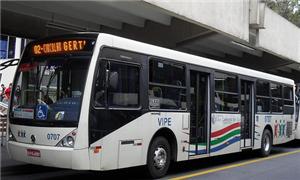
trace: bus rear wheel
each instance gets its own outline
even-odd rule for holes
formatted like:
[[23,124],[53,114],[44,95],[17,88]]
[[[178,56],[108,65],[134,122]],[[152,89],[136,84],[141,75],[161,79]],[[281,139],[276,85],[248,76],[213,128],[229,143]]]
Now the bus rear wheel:
[[149,174],[152,178],[158,178],[162,177],[167,173],[170,163],[171,152],[169,143],[166,138],[159,136],[160,137],[156,137],[152,142],[149,148],[147,160],[147,166]]
[[261,148],[260,155],[263,157],[265,157],[269,155],[271,151],[272,147],[272,141],[273,143],[272,137],[272,133],[269,131],[271,130],[265,129],[263,133],[262,139],[261,142]]

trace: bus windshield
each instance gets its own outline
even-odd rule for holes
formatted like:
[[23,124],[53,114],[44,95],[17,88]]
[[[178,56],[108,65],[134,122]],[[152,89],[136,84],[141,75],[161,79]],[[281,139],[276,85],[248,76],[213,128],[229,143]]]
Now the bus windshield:
[[12,89],[10,119],[11,123],[16,124],[39,126],[59,126],[66,127],[77,126],[79,119],[81,104],[86,78],[95,41],[84,41],[67,40],[65,41],[60,41],[41,43],[34,43],[26,49],[17,70],[14,85]]

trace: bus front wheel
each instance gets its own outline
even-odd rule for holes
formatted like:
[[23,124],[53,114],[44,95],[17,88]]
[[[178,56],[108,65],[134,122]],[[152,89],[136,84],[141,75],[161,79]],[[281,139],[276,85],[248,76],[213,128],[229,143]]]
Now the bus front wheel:
[[269,131],[271,130],[265,129],[263,133],[262,139],[261,142],[261,150],[260,155],[263,157],[265,157],[269,155],[271,151],[272,147],[272,141],[273,143],[272,137],[272,133]]
[[168,142],[166,138],[159,136],[160,137],[156,137],[152,142],[149,148],[147,160],[147,166],[149,174],[152,178],[159,178],[163,176],[167,173],[170,163],[171,152],[169,143]]

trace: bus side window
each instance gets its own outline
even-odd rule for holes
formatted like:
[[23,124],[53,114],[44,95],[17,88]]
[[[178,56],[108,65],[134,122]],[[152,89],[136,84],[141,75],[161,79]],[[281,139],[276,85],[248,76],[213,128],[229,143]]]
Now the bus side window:
[[238,92],[237,77],[234,75],[219,72],[215,72],[215,80],[214,78],[215,84],[215,111],[218,112],[227,112],[238,112],[239,110],[239,105],[238,100],[239,102]]
[[271,95],[272,99],[271,97],[271,109],[272,113],[283,113],[283,106],[282,93],[283,95],[282,90],[282,85],[275,83],[270,83]]
[[100,63],[99,71],[97,73],[97,78],[95,83],[94,98],[94,103],[96,107],[131,108],[135,108],[139,107],[139,67],[135,65],[124,64],[111,61],[108,62],[103,60]]
[[270,87],[270,83],[266,81],[258,80],[256,83],[256,108],[257,112],[262,113],[270,113],[271,111],[270,107],[271,107]]
[[110,62],[109,80],[108,93],[108,103],[109,107],[126,108],[135,108],[139,107],[139,67],[134,65],[124,64],[122,63]]
[[149,98],[149,105],[150,109],[167,109],[182,110],[186,110],[187,107],[186,102],[186,94],[185,71],[185,67],[184,65],[157,59],[151,59],[149,63],[149,92],[148,90]]
[[283,103],[284,101],[283,109],[283,113],[286,114],[294,114],[294,96],[293,87],[289,86],[285,86],[284,84],[283,89]]

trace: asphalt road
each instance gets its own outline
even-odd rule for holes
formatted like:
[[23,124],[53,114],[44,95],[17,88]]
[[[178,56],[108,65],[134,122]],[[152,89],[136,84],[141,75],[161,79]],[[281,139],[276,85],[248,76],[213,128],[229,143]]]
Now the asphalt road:
[[[256,152],[246,152],[222,156],[183,162],[172,165],[167,176],[163,179],[172,179],[176,180],[183,179],[198,179],[213,180],[217,179],[228,180],[257,180],[261,179],[266,180],[297,180],[300,176],[300,141],[294,141],[294,142],[275,147],[270,157],[266,158],[261,158],[257,156]],[[1,180],[30,179],[30,180],[43,179],[49,179],[62,180],[74,178],[83,179],[147,179],[144,167],[123,169],[116,171],[100,172],[78,171],[54,168],[26,164],[10,160],[7,155],[5,147],[1,147]]]

